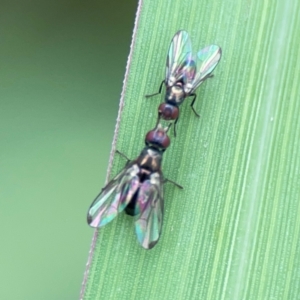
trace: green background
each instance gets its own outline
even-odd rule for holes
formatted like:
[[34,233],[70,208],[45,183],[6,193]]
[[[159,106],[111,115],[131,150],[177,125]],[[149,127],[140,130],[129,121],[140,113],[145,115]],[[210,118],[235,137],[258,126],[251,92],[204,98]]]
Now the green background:
[[0,20],[1,47],[0,52],[0,142],[0,225],[1,231],[0,274],[0,299],[65,299],[78,299],[93,232],[86,224],[86,212],[91,202],[104,184],[126,63],[131,37],[137,3],[133,0],[127,1],[20,1],[1,1]]

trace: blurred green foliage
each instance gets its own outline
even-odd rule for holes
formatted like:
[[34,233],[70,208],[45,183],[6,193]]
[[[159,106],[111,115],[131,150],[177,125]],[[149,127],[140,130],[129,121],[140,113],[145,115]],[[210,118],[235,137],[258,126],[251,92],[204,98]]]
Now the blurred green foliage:
[[0,75],[0,139],[1,143],[0,154],[0,201],[1,253],[0,257],[1,273],[0,299],[28,300],[78,299],[93,230],[88,227],[85,220],[87,208],[104,183],[122,85],[137,5],[136,1],[19,1],[2,1],[0,13],[1,60]]

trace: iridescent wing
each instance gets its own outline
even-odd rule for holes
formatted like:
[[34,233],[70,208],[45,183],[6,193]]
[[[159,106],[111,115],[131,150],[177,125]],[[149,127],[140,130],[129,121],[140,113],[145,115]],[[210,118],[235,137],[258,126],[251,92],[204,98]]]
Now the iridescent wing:
[[[171,42],[168,53],[167,57],[166,66],[166,72],[165,83],[169,86],[173,86],[176,82],[181,80],[185,80],[184,75],[185,77],[185,71],[189,64],[192,58],[192,54],[191,43],[188,33],[186,31],[180,30],[174,36]],[[189,70],[189,74],[192,74],[191,70]]]
[[196,74],[193,81],[192,86],[191,93],[195,91],[203,81],[205,81],[213,71],[219,62],[221,57],[221,49],[219,46],[215,45],[211,45],[207,47],[206,47],[198,52],[195,59],[196,65]]
[[135,210],[136,214],[135,229],[138,240],[142,247],[146,249],[150,249],[154,247],[158,241],[161,233],[163,220],[164,201],[163,200],[163,187],[162,174],[157,172],[150,175],[150,180],[145,180],[140,187]]
[[104,187],[100,193],[93,202],[88,210],[87,219],[88,224],[92,227],[101,227],[105,225],[111,221],[116,217],[118,213],[122,212],[128,204],[136,192],[139,187],[140,183],[139,179],[138,174],[140,170],[139,166],[133,160],[113,179]]

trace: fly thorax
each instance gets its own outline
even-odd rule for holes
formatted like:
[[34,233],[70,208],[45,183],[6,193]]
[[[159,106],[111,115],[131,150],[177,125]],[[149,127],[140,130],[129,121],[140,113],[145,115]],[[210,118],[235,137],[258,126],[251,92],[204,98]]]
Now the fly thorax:
[[182,85],[177,84],[167,88],[165,100],[167,103],[171,103],[175,105],[180,105],[183,101],[185,97],[185,93]]
[[147,148],[143,155],[140,158],[140,167],[144,168],[151,171],[152,172],[156,172],[154,171],[160,170],[161,163],[162,159],[162,154],[158,151],[155,149],[151,148]]

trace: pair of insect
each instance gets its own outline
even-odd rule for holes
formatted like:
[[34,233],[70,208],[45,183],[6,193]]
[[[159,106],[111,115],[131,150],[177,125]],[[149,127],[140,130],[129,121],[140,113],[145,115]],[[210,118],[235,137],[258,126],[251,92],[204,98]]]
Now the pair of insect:
[[194,56],[192,52],[190,37],[186,31],[180,30],[174,36],[171,42],[167,56],[165,77],[160,86],[158,93],[146,96],[150,97],[160,93],[164,84],[166,88],[165,102],[159,105],[156,127],[147,133],[145,139],[145,147],[137,158],[133,160],[127,158],[127,163],[121,172],[107,184],[93,202],[88,210],[87,221],[91,227],[99,228],[110,222],[123,210],[128,214],[135,217],[135,229],[138,241],[143,248],[150,249],[154,247],[160,238],[162,229],[164,209],[163,184],[169,181],[181,188],[182,187],[164,177],[162,173],[161,168],[163,154],[170,144],[170,139],[167,134],[172,123],[164,129],[160,123],[160,119],[174,122],[174,135],[176,135],[175,127],[179,117],[179,106],[187,97],[193,97],[191,106],[195,114],[199,116],[193,106],[196,99],[195,90],[209,77],[221,58],[221,47],[214,45],[209,46],[201,50]]

